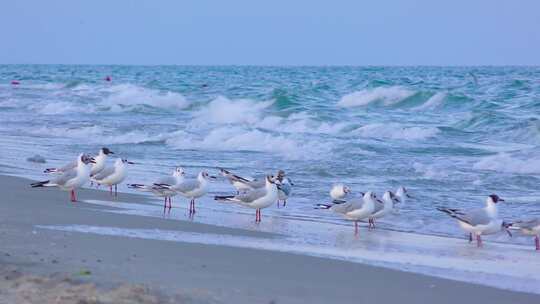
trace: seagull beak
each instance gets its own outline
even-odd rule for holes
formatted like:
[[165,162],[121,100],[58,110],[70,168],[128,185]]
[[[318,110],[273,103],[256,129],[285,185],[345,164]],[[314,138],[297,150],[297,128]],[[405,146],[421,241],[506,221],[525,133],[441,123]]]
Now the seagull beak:
[[409,198],[414,198],[412,196],[407,193],[406,192],[406,197]]
[[129,164],[136,164],[136,163],[129,161],[126,162]]
[[89,163],[94,163],[95,164],[96,163],[95,158],[91,157],[89,159]]
[[211,179],[216,180],[219,179],[215,176],[213,176],[209,175],[210,180]]
[[384,204],[380,199],[376,199],[377,201],[378,202],[382,204]]

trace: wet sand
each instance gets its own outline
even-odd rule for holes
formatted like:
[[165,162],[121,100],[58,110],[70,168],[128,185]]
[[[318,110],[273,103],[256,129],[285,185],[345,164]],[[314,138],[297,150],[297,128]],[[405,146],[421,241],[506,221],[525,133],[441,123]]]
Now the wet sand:
[[[29,180],[8,176],[0,176],[0,273],[0,303],[12,303],[24,298],[29,303],[56,303],[55,295],[67,295],[62,303],[77,303],[84,300],[90,303],[329,303],[480,303],[540,303],[540,295],[515,292],[348,262],[286,253],[222,246],[152,240],[40,229],[35,225],[87,225],[125,228],[152,229],[247,236],[270,240],[278,236],[268,233],[220,227],[182,220],[166,218],[155,218],[99,212],[103,207],[80,202],[70,203],[68,193],[53,189],[30,189]],[[109,199],[107,191],[83,190],[78,193],[80,199]],[[120,193],[119,201],[144,203],[149,197]]]

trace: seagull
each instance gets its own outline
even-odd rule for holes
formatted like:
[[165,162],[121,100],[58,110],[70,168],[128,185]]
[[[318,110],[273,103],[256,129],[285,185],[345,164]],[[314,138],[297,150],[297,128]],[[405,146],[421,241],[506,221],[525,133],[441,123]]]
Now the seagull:
[[[224,177],[228,179],[231,184],[236,188],[238,193],[242,192],[242,191],[255,189],[264,188],[266,184],[265,182],[265,178],[261,178],[249,179],[238,176],[227,170],[220,168],[221,173]],[[285,177],[285,173],[283,170],[279,170],[277,176]]]
[[521,221],[517,221],[512,224],[513,227],[515,227],[520,230],[523,234],[527,235],[531,235],[535,236],[535,242],[536,250],[540,250],[540,218],[537,218],[528,220]]
[[248,184],[252,183],[252,181],[234,174],[226,169],[220,168],[220,171],[223,176],[237,189],[237,193],[239,193],[243,191],[252,189],[252,187]]
[[478,209],[464,210],[442,207],[438,207],[437,210],[441,211],[458,220],[460,227],[467,232],[469,232],[469,242],[473,241],[473,235],[476,236],[477,243],[477,247],[482,247],[482,242],[481,235],[492,234],[504,230],[511,236],[511,234],[507,229],[512,225],[499,219],[498,218],[498,212],[496,204],[500,202],[504,202],[504,200],[495,194],[490,194],[486,200],[486,207]]
[[182,167],[176,167],[171,176],[162,177],[158,179],[150,185],[140,184],[128,184],[128,187],[134,189],[145,192],[151,192],[155,195],[159,197],[164,197],[164,209],[167,208],[167,199],[169,203],[169,211],[172,207],[172,196],[176,196],[177,192],[166,187],[174,186],[184,181],[185,173]]
[[368,218],[371,216],[375,209],[375,204],[383,204],[383,202],[378,199],[375,193],[369,191],[365,193],[361,199],[352,199],[348,201],[331,204],[317,204],[316,207],[318,209],[329,209],[337,213],[342,215],[346,220],[351,220],[355,222],[355,236],[358,235],[358,221]]
[[405,203],[407,199],[412,197],[408,194],[408,190],[405,187],[401,186],[400,185],[396,191],[395,195],[399,200],[401,203]]
[[330,195],[334,202],[334,203],[339,202],[344,202],[343,200],[351,191],[349,187],[342,184],[335,184],[330,191]]
[[[94,175],[101,171],[105,167],[107,155],[114,154],[109,148],[104,147],[100,149],[100,150],[97,156],[93,157],[95,161],[91,168],[90,176]],[[60,174],[66,171],[68,171],[77,167],[77,159],[67,164],[62,167],[56,168],[48,168],[44,170],[44,173],[51,173]]]
[[265,187],[249,190],[245,192],[236,195],[226,196],[215,196],[214,200],[223,201],[234,202],[247,207],[256,209],[256,218],[255,222],[260,223],[262,219],[261,209],[267,208],[275,202],[278,198],[278,188],[273,176],[269,174],[265,179]]
[[92,177],[103,170],[105,167],[108,155],[113,154],[115,153],[106,147],[102,147],[104,148],[101,148],[97,156],[95,157],[94,158],[96,162],[92,167],[91,169],[90,176]]
[[382,198],[383,204],[375,204],[375,206],[374,210],[369,219],[369,227],[374,229],[375,227],[375,219],[383,217],[389,213],[393,210],[395,204],[400,202],[399,198],[391,191],[387,191],[383,194]]
[[277,181],[279,181],[278,194],[278,198],[277,205],[279,209],[279,204],[280,200],[283,201],[283,205],[285,208],[286,204],[286,201],[291,193],[292,191],[292,187],[294,184],[285,174],[284,170],[279,170],[277,176]]
[[210,178],[215,179],[215,177],[210,175],[205,171],[201,171],[198,175],[196,179],[186,179],[179,183],[175,185],[168,186],[164,185],[163,187],[177,192],[190,199],[190,207],[189,211],[191,216],[195,215],[196,210],[195,205],[195,199],[199,198],[203,196],[207,193],[208,189],[208,179]]
[[126,164],[134,164],[134,163],[125,159],[118,158],[115,162],[113,166],[106,167],[97,174],[91,177],[92,181],[100,185],[105,185],[109,186],[111,197],[112,195],[112,187],[114,184],[115,192],[115,196],[117,196],[117,185],[124,181],[127,176],[127,169]]
[[31,187],[57,187],[65,191],[71,191],[71,196],[70,198],[72,202],[76,202],[75,189],[79,188],[83,185],[89,180],[89,176],[91,168],[92,167],[88,164],[95,163],[94,159],[85,154],[79,154],[77,161],[77,166],[73,169],[64,171],[62,174],[50,180],[33,183],[32,182]]

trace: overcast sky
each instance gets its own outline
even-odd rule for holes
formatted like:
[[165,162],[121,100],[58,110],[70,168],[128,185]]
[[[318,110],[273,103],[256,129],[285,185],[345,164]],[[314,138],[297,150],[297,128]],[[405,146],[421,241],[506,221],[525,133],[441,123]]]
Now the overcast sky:
[[188,1],[58,0],[0,0],[0,63],[128,64],[249,65],[540,65],[540,1],[536,0],[434,0],[428,1],[400,0],[329,0],[325,1],[283,0],[198,0]]

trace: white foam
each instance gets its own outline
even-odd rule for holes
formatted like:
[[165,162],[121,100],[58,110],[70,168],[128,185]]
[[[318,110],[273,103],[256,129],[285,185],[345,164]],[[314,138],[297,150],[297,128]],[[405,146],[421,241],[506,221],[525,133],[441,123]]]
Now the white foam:
[[516,158],[507,153],[498,153],[497,155],[485,157],[475,164],[473,166],[474,169],[479,170],[489,170],[503,172],[507,173],[528,174],[540,174],[540,157],[533,157],[525,159]]
[[414,108],[414,110],[422,110],[433,109],[438,107],[443,104],[447,94],[444,92],[438,92],[429,98],[426,102],[419,106]]
[[220,96],[212,101],[205,107],[199,111],[196,115],[200,120],[211,123],[222,124],[255,123],[261,120],[262,111],[272,105],[274,101],[263,101],[259,102],[247,99],[233,100]]
[[427,179],[431,179],[446,180],[450,176],[449,175],[444,169],[435,167],[434,165],[430,165],[424,164],[417,162],[416,161],[413,165],[415,172],[422,174],[423,177]]
[[392,105],[397,103],[413,95],[415,92],[400,86],[393,86],[391,87],[379,87],[372,89],[366,89],[362,90],[343,96],[339,102],[338,101],[338,106],[345,107],[354,107],[365,106],[373,102],[380,101],[385,105]]
[[71,102],[54,102],[43,105],[34,105],[29,107],[30,109],[42,114],[49,115],[64,114],[80,112],[95,112],[91,107],[81,107]]
[[139,105],[146,105],[158,108],[166,108],[183,109],[189,106],[190,104],[183,95],[175,92],[165,91],[164,92],[128,84],[120,84],[103,89],[112,93],[99,104],[102,106],[110,107],[111,111],[121,111],[125,107],[129,107]]
[[202,136],[181,131],[176,132],[174,137],[167,139],[166,143],[177,149],[196,149],[220,151],[247,151],[276,153],[289,159],[299,159],[317,157],[329,150],[322,145],[308,140],[297,140],[292,137],[285,134],[264,132],[256,129],[250,129],[239,127],[219,127],[211,130],[206,136]]
[[396,139],[415,141],[413,140],[423,140],[437,135],[441,131],[435,127],[428,127],[406,126],[396,123],[375,123],[363,126],[353,131],[353,134],[363,137]]

